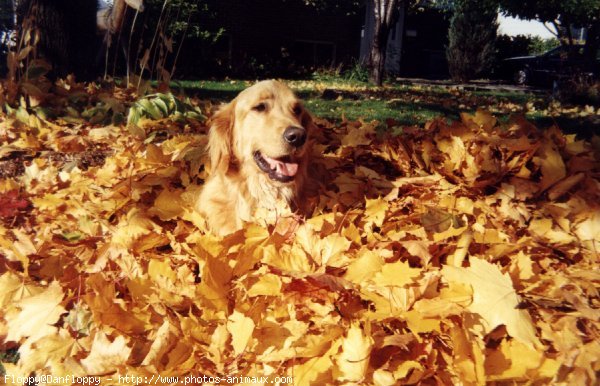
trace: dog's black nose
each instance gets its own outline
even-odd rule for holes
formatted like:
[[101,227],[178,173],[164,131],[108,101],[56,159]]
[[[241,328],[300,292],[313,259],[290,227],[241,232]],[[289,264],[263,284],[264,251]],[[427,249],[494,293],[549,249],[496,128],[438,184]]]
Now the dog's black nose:
[[291,126],[285,129],[283,136],[286,142],[295,147],[300,147],[306,142],[307,134],[305,129],[301,127]]

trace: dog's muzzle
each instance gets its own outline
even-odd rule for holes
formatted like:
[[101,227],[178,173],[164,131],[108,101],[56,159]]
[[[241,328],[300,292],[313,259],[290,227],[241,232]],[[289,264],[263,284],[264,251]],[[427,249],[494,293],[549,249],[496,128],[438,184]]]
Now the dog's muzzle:
[[307,137],[307,132],[305,128],[297,126],[290,126],[285,129],[283,134],[283,138],[287,143],[296,148],[303,146],[306,141]]
[[258,151],[254,152],[254,159],[259,168],[264,172],[267,173],[270,179],[281,182],[290,182],[294,180],[299,168],[299,164],[293,161],[291,157],[288,156],[275,159],[267,156]]

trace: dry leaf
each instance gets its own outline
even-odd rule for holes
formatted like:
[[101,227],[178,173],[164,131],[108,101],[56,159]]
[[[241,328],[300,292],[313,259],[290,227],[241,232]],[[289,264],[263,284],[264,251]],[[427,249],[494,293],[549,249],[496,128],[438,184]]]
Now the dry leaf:
[[486,333],[490,332],[498,326],[505,325],[510,335],[533,348],[541,346],[536,334],[531,317],[525,309],[519,309],[520,299],[516,292],[509,276],[501,272],[497,266],[476,258],[470,258],[470,267],[464,268],[446,266],[441,270],[445,280],[469,284],[473,289],[473,301],[468,307],[469,311],[479,315],[483,320]]

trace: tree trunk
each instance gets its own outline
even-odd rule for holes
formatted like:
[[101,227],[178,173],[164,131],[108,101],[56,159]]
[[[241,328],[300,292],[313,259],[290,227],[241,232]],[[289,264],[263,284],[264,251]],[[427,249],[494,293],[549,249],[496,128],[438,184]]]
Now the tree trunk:
[[369,56],[370,70],[369,81],[376,84],[377,86],[381,86],[383,82],[387,49],[387,41],[383,41],[382,36],[387,36],[390,31],[382,31],[382,25],[380,24],[375,27],[373,40]]
[[89,59],[94,57],[98,41],[95,33],[96,23],[96,0],[21,0],[18,4],[17,14],[20,34],[27,33],[26,28],[31,28],[39,32],[40,40],[37,49],[39,56],[43,57],[53,66],[52,75],[56,77],[63,77],[70,73],[74,73],[80,78],[87,78],[92,76],[94,72],[94,61]]
[[586,71],[593,71],[593,69],[597,59],[597,54],[600,47],[600,21],[597,22],[588,26],[586,42],[584,50],[584,56]]
[[374,32],[369,55],[369,81],[379,86],[383,85],[383,80],[385,72],[385,64],[387,49],[387,43],[389,34],[397,19],[398,13],[398,7],[402,0],[373,0],[374,22]]

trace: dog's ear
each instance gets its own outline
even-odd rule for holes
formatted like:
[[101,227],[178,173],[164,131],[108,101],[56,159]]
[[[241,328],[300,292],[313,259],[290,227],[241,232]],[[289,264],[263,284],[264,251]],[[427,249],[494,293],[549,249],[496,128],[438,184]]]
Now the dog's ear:
[[233,156],[232,151],[232,136],[235,114],[235,100],[220,108],[213,116],[210,120],[211,125],[209,132],[208,146],[211,165],[211,174],[216,172],[227,173]]
[[301,121],[302,126],[308,131],[309,135],[309,136],[313,136],[317,135],[317,131],[319,130],[318,126],[314,123],[312,116],[305,108],[302,114]]

